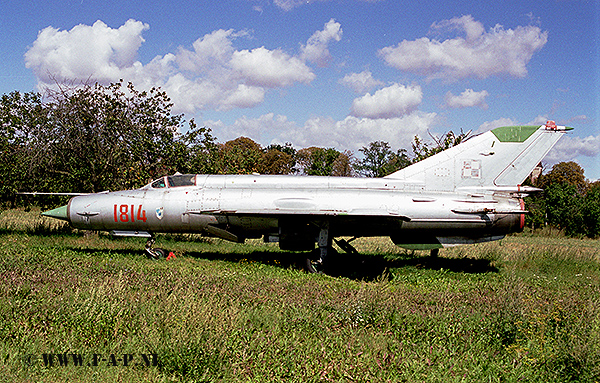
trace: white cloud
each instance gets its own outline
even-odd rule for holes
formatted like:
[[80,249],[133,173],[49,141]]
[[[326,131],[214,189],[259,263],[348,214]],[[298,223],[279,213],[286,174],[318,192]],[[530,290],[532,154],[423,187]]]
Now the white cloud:
[[488,95],[488,92],[484,90],[479,92],[477,92],[472,89],[467,89],[460,94],[461,95],[456,96],[449,92],[445,95],[445,106],[452,108],[462,108],[478,106],[486,110],[489,106],[485,103],[485,99]]
[[499,119],[483,123],[479,127],[474,133],[475,134],[479,134],[494,129],[498,127],[509,126],[513,126],[517,124],[512,119],[508,118],[501,118]]
[[310,61],[320,66],[326,66],[329,61],[332,58],[328,49],[328,45],[331,40],[340,41],[342,34],[341,24],[330,18],[330,21],[326,23],[323,30],[315,32],[307,41],[306,45],[302,45],[300,57],[305,61]]
[[[333,1],[331,0],[273,0],[274,5],[285,11],[290,11],[297,7],[313,3],[320,2]],[[367,2],[377,2],[382,0],[361,0]]]
[[390,118],[399,117],[409,114],[417,109],[418,105],[421,103],[423,94],[420,86],[406,86],[398,84],[394,84],[390,86],[377,91],[372,95],[368,93],[364,96],[356,99],[352,102],[351,115],[357,117],[363,117],[375,119],[380,118]]
[[294,56],[279,49],[270,50],[264,47],[247,50],[237,50],[234,45],[235,39],[248,36],[247,31],[216,30],[196,40],[190,49],[181,47],[175,52],[156,57],[145,65],[136,60],[138,50],[143,42],[142,33],[149,25],[130,19],[118,29],[112,29],[99,20],[91,26],[79,25],[68,31],[61,31],[52,27],[44,28],[25,55],[26,66],[35,72],[40,88],[53,87],[54,80],[95,81],[106,84],[122,79],[133,82],[140,90],[160,86],[172,99],[175,113],[203,110],[224,110],[253,107],[263,102],[268,89],[287,87],[299,83],[310,83],[316,76],[300,56],[307,55],[312,61],[328,57],[327,43],[342,36],[340,26],[332,20],[326,24],[323,31],[318,31],[312,36],[301,54]]
[[290,142],[297,148],[313,146],[333,147],[339,150],[350,150],[355,151],[371,142],[379,140],[388,141],[393,148],[410,148],[410,144],[415,135],[424,135],[436,122],[437,117],[436,113],[428,113],[416,112],[402,117],[387,119],[378,119],[360,118],[349,116],[339,122],[330,117],[316,116],[309,119],[301,126],[289,120],[284,116],[269,113],[256,118],[243,117],[237,120],[231,125],[227,125],[221,121],[204,121],[203,124],[210,127],[221,141],[226,141],[241,136],[248,136],[258,141],[264,146],[273,143],[282,143]]
[[363,93],[368,91],[375,87],[383,85],[383,82],[375,79],[370,71],[365,71],[358,73],[354,73],[348,74],[338,81],[341,84],[353,90],[357,93]]
[[600,153],[600,135],[596,136],[591,135],[584,138],[577,137],[577,136],[566,135],[560,139],[554,148],[550,151],[545,160],[551,163],[555,163],[563,161],[572,161],[581,156],[592,157],[597,157]]
[[457,37],[443,41],[431,40],[425,37],[412,41],[404,40],[396,46],[385,47],[378,52],[388,65],[400,70],[422,74],[431,79],[438,78],[453,80],[470,77],[485,78],[495,75],[508,75],[518,77],[524,77],[527,73],[526,66],[535,52],[539,50],[546,44],[548,35],[538,27],[532,26],[519,26],[514,29],[504,29],[501,25],[497,25],[486,32],[482,24],[474,20],[472,16],[468,15],[432,24],[432,29],[444,31],[457,29],[465,33],[465,37]]
[[393,148],[410,148],[410,143],[415,135],[424,135],[435,122],[437,115],[432,113],[415,112],[405,116],[385,119],[361,118],[350,116],[340,121],[319,117],[313,118],[307,121],[302,129],[295,132],[293,144],[297,142],[302,146],[317,145],[334,147],[339,150],[346,149],[355,151],[371,142],[379,140],[389,142]]
[[205,121],[202,123],[211,128],[221,142],[225,142],[241,136],[249,137],[265,146],[273,142],[284,143],[288,141],[281,142],[278,137],[285,137],[287,133],[299,129],[294,122],[288,121],[287,116],[277,115],[273,113],[269,113],[255,118],[251,118],[244,116],[238,119],[231,125],[227,125],[220,121]]
[[260,47],[251,51],[245,50],[234,52],[228,65],[242,78],[250,85],[260,86],[272,88],[292,85],[295,82],[310,82],[316,77],[307,66],[298,58],[292,57],[278,49],[270,50]]
[[193,50],[187,50],[181,46],[176,56],[178,67],[183,70],[198,73],[202,73],[214,67],[218,67],[226,64],[231,58],[235,50],[231,41],[238,37],[246,35],[246,32],[235,33],[232,29],[228,30],[219,29],[212,32],[198,39],[192,44]]
[[132,67],[139,48],[144,40],[140,34],[150,27],[146,24],[130,19],[122,26],[117,29],[111,28],[101,21],[96,21],[92,26],[82,25],[77,25],[69,31],[61,31],[52,27],[48,27],[40,31],[35,41],[25,54],[26,67],[32,69],[40,81],[47,83],[53,83],[52,77],[59,79],[86,79],[92,77],[101,81],[112,81],[118,78],[123,68]]

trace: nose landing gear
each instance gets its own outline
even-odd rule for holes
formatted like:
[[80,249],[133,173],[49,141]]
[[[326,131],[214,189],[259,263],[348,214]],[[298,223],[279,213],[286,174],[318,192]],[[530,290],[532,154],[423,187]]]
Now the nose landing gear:
[[160,248],[152,248],[153,245],[155,241],[154,235],[148,239],[148,240],[145,246],[145,248],[146,254],[148,258],[154,260],[158,260],[165,259],[169,253],[167,250]]

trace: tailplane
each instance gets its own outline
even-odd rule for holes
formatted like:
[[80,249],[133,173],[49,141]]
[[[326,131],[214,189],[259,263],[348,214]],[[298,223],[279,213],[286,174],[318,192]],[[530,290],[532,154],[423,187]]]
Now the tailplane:
[[566,131],[572,130],[572,128],[557,125],[552,121],[548,121],[544,126],[514,126],[500,127],[473,137],[460,144],[387,176],[385,178],[404,180],[413,185],[418,185],[420,189],[430,191],[452,191],[458,189],[477,189],[512,188],[522,183]]

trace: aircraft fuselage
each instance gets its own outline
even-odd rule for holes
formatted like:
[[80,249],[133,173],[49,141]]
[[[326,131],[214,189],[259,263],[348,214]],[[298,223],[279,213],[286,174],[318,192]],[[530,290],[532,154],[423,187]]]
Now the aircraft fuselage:
[[[422,185],[397,180],[336,177],[302,177],[255,175],[183,175],[166,177],[163,182],[155,182],[140,189],[78,196],[71,199],[67,208],[68,219],[74,228],[111,231],[123,235],[137,233],[141,235],[167,232],[201,233],[236,241],[264,236],[266,241],[279,241],[282,248],[292,250],[308,250],[314,248],[320,228],[326,221],[332,237],[390,236],[398,245],[425,244],[439,246],[441,242],[435,238],[446,238],[446,244],[471,243],[496,239],[508,233],[519,231],[523,226],[522,206],[517,198],[465,193],[424,191]],[[174,186],[167,179],[186,176],[188,185]]]

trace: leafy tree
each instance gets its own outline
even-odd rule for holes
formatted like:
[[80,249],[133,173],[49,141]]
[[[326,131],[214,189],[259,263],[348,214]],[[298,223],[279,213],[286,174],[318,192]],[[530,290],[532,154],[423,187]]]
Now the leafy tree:
[[30,164],[32,137],[35,131],[48,126],[47,113],[42,103],[41,96],[37,93],[21,93],[16,91],[0,97],[0,198],[2,202],[14,204],[14,196],[17,191],[27,190],[33,187],[36,180],[28,176]]
[[358,161],[355,167],[359,174],[368,177],[383,177],[412,164],[406,153],[406,149],[401,149],[396,152],[392,151],[389,143],[382,141],[373,141],[368,146],[364,146],[359,150],[364,156],[362,160]]
[[583,229],[585,235],[591,238],[596,237],[600,235],[600,182],[596,182],[590,186],[590,187],[582,201],[581,208],[583,215]]
[[350,165],[351,157],[351,153],[348,152],[342,153],[332,148],[309,147],[309,148],[300,149],[297,153],[297,163],[299,172],[307,175],[328,176],[348,176],[352,174],[352,169]]
[[185,164],[180,171],[186,173],[212,174],[216,174],[220,171],[218,167],[219,161],[219,147],[214,136],[212,136],[210,127],[198,127],[193,119],[189,122],[189,129],[178,141],[185,146],[187,153],[185,156]]
[[172,105],[165,92],[156,89],[140,92],[130,83],[125,85],[121,81],[108,86],[86,84],[76,88],[60,86],[57,91],[49,92],[49,101],[44,105],[48,113],[49,124],[37,130],[31,146],[34,153],[33,158],[39,158],[32,168],[32,175],[38,177],[44,175],[52,183],[47,186],[49,190],[93,192],[137,187],[160,175],[172,172],[182,165],[182,155],[186,149],[176,139],[182,124],[182,115],[171,115]]
[[348,177],[353,176],[354,172],[353,165],[352,167],[353,155],[351,151],[345,151],[338,154],[337,158],[333,162],[330,176]]
[[461,129],[461,133],[457,135],[454,132],[450,131],[441,137],[436,137],[430,133],[430,136],[434,142],[433,147],[421,140],[418,136],[414,137],[412,144],[411,143],[414,156],[413,162],[418,162],[424,159],[463,142],[469,138],[471,132],[463,133]]
[[565,230],[565,234],[571,236],[583,233],[583,213],[581,207],[581,199],[577,191],[575,186],[567,183],[553,183],[545,189],[546,207],[548,222],[554,226]]
[[289,146],[293,151],[287,150],[288,147],[284,147],[280,145],[271,145],[266,148],[260,159],[258,169],[261,174],[289,174],[293,172],[295,161],[295,150]]
[[592,238],[600,235],[600,182],[589,184],[584,175],[584,170],[574,162],[562,162],[555,165],[549,173],[540,177],[540,182],[545,188],[544,201],[548,222],[554,226],[565,230],[565,234],[570,236],[585,235]]
[[579,194],[584,194],[587,187],[587,182],[584,173],[584,169],[578,164],[572,161],[567,162],[561,162],[554,165],[549,173],[542,175],[538,181],[542,188],[544,188],[553,184],[566,184],[574,186],[576,190]]
[[260,145],[251,139],[246,137],[241,137],[228,141],[219,147],[219,173],[226,174],[249,174],[254,172],[258,172],[259,161],[263,153]]

